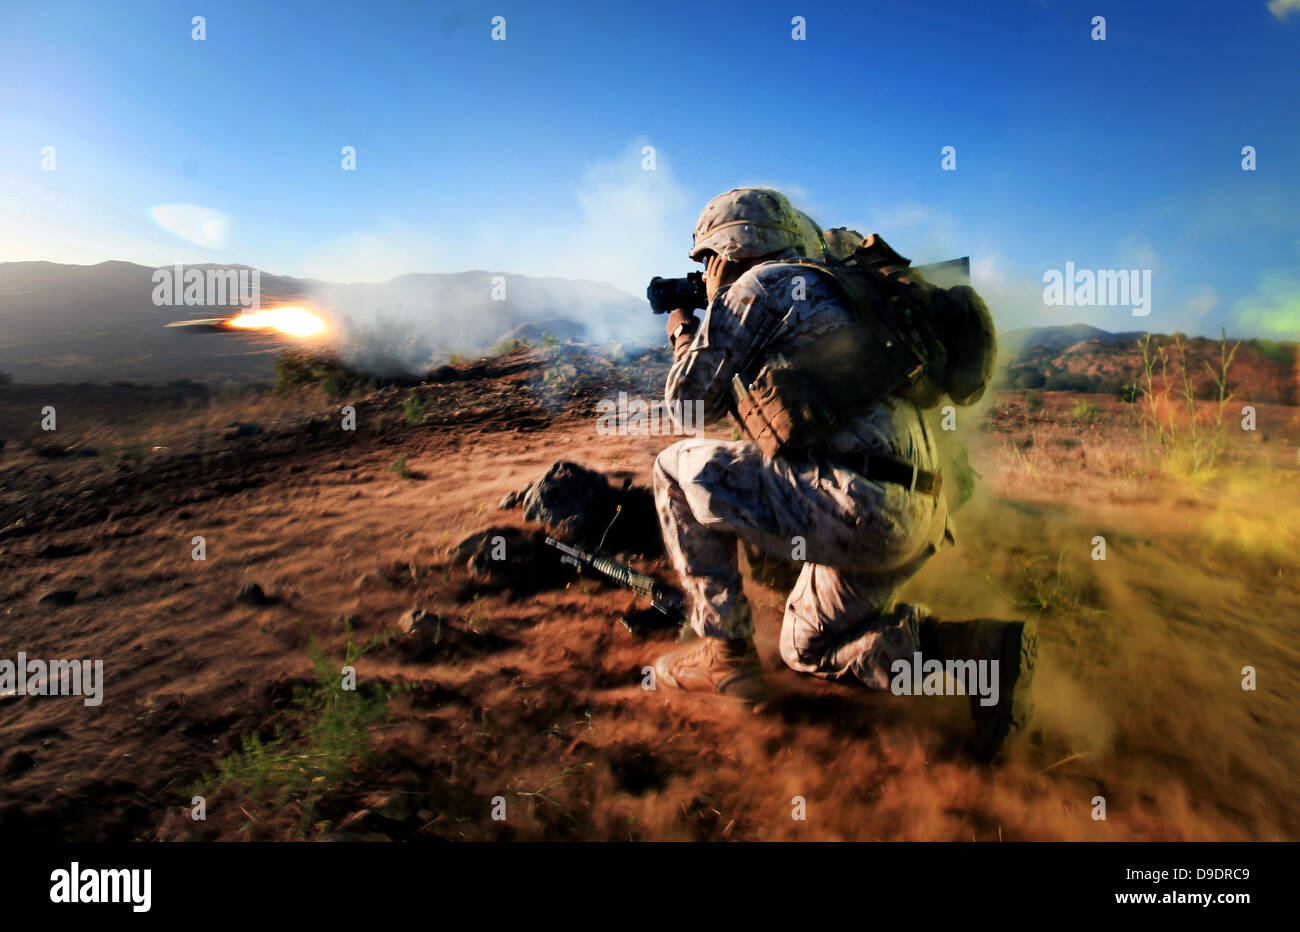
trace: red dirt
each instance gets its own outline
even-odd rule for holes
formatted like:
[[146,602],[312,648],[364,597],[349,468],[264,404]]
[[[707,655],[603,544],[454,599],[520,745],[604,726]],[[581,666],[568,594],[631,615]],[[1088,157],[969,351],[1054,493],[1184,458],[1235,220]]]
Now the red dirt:
[[[1175,599],[1180,586],[1133,563],[1122,578],[1098,577],[1103,616],[1066,604],[1043,615],[1042,728],[1000,768],[976,765],[957,749],[968,725],[962,699],[896,697],[800,677],[782,666],[776,646],[784,595],[750,581],[759,648],[777,698],[761,713],[641,688],[642,669],[672,642],[635,640],[616,621],[634,597],[593,580],[563,575],[546,591],[517,593],[473,579],[448,553],[463,538],[493,525],[525,526],[519,511],[498,511],[497,502],[564,458],[648,485],[654,454],[673,438],[597,435],[594,417],[548,411],[529,392],[532,368],[421,390],[436,406],[429,426],[372,428],[380,413],[400,418],[401,393],[378,394],[358,404],[360,431],[343,435],[326,412],[312,437],[304,419],[258,437],[219,441],[127,471],[25,455],[6,460],[0,515],[1,657],[97,657],[105,661],[105,701],[93,709],[72,698],[0,698],[0,833],[72,840],[361,838],[436,839],[1106,840],[1296,838],[1294,697],[1277,691],[1300,667],[1293,641],[1264,623],[1243,634],[1257,606],[1204,619]],[[415,605],[441,616],[447,633],[431,656],[417,659],[400,639],[372,651],[355,664],[362,683],[409,684],[375,732],[379,758],[320,798],[304,832],[302,809],[224,792],[210,798],[206,822],[188,819],[185,788],[254,731],[268,736],[285,718],[294,687],[310,682],[309,640],[342,658],[349,618],[359,639],[390,630]],[[1068,510],[1035,516],[991,486],[958,516],[962,545],[936,558],[909,589],[947,617],[1014,616],[1015,554],[1088,533],[1090,519]],[[1188,546],[1183,526],[1146,531],[1121,513],[1104,518],[1111,539],[1169,575]],[[1263,572],[1278,571],[1270,617],[1300,606],[1295,561],[1272,556]],[[1236,682],[1243,662],[1268,671],[1260,693],[1243,694]],[[1195,550],[1185,571],[1210,578],[1223,561],[1212,551]],[[256,608],[235,597],[251,581],[281,600]],[[74,605],[46,609],[36,599],[55,588],[79,591]],[[982,452],[975,465],[996,483],[1001,460]],[[1245,598],[1228,565],[1219,598]],[[207,538],[207,561],[189,559],[194,535]],[[401,478],[389,468],[402,453],[417,478]],[[1098,794],[1109,800],[1105,822],[1089,817]],[[1144,615],[1125,607],[1146,584]],[[506,820],[491,819],[495,796],[506,798]],[[795,796],[806,800],[807,820],[792,819]],[[70,549],[68,556],[40,556],[51,543]],[[638,564],[672,578],[664,561]]]

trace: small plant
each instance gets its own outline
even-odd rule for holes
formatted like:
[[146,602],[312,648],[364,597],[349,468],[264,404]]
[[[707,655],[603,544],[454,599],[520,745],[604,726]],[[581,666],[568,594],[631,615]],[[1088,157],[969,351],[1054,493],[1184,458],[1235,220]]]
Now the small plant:
[[1097,614],[1103,611],[1095,607],[1099,600],[1099,593],[1094,582],[1064,568],[1064,551],[1061,551],[1054,565],[1046,555],[1035,556],[1018,562],[1013,580],[1014,596],[1017,607],[1045,614],[1067,612]]
[[389,469],[403,479],[409,479],[413,477],[413,473],[408,466],[408,457],[405,453],[398,456]]
[[1099,412],[1099,407],[1094,401],[1087,399],[1081,399],[1074,404],[1071,410],[1071,415],[1078,420],[1089,420],[1095,417]]
[[1030,411],[1037,411],[1042,409],[1043,405],[1043,400],[1041,395],[1036,392],[1030,391],[1025,394],[1026,407]]
[[494,349],[493,353],[497,355],[509,355],[517,352],[521,352],[532,348],[533,344],[528,340],[517,338],[510,338],[500,342]]
[[593,762],[586,762],[581,764],[568,767],[553,776],[537,789],[533,791],[517,791],[512,794],[517,797],[527,799],[534,803],[534,819],[536,815],[535,804],[539,802],[576,825],[578,820],[563,806],[557,801],[546,794],[554,787],[566,780],[571,775],[594,766]]
[[411,389],[406,396],[403,406],[403,415],[405,422],[409,425],[418,425],[424,422],[428,415],[429,403],[421,399],[416,389]]
[[275,358],[276,381],[273,391],[280,395],[296,385],[319,384],[328,395],[337,396],[373,387],[374,380],[358,370],[344,364],[340,358],[328,353],[295,350],[283,353]]
[[342,664],[328,658],[313,639],[309,648],[316,680],[311,686],[295,688],[291,705],[285,714],[287,722],[278,728],[274,737],[266,740],[256,733],[243,736],[240,749],[219,761],[216,772],[201,779],[184,794],[210,796],[231,790],[280,809],[295,800],[302,800],[302,831],[311,825],[314,808],[321,798],[355,775],[374,759],[370,729],[386,715],[388,698],[398,689],[374,685],[360,689],[345,687],[344,668],[351,667],[362,655],[391,638],[391,633],[378,635],[360,646],[352,641],[350,625],[344,625],[348,635]]
[[1142,394],[1137,414],[1146,447],[1163,455],[1167,465],[1192,476],[1213,469],[1223,454],[1226,443],[1224,413],[1232,397],[1227,387],[1229,370],[1242,341],[1229,345],[1225,331],[1220,328],[1218,368],[1203,360],[1214,389],[1215,408],[1208,414],[1197,410],[1197,391],[1192,378],[1186,346],[1180,333],[1173,336],[1179,373],[1172,387],[1170,365],[1174,360],[1167,346],[1154,344],[1150,332],[1138,340],[1143,356]]

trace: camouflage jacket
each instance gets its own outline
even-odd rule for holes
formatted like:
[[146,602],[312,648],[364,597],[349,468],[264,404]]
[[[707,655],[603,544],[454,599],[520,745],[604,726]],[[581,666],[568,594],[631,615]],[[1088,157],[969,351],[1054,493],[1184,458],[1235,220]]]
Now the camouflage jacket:
[[[853,312],[844,303],[830,277],[781,260],[796,257],[793,252],[748,269],[734,284],[718,293],[707,308],[694,339],[676,356],[668,375],[665,395],[669,403],[703,401],[707,420],[719,418],[729,411],[732,375],[741,372],[751,375],[772,355],[791,352],[851,321]],[[908,459],[923,470],[938,471],[940,460],[934,439],[917,404],[893,394],[881,400],[818,444],[845,462],[863,452],[887,453]]]

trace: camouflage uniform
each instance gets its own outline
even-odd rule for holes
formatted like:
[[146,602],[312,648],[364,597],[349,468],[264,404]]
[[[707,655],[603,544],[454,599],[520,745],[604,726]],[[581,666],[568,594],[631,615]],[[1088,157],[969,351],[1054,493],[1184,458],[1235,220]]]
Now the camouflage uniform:
[[[909,490],[900,484],[870,481],[859,474],[864,453],[873,452],[901,457],[928,471],[939,471],[939,452],[916,404],[893,395],[880,401],[798,459],[765,460],[755,443],[688,439],[663,450],[654,464],[654,493],[667,550],[693,602],[691,625],[700,636],[733,639],[750,636],[753,616],[742,589],[736,542],[744,540],[781,559],[799,558],[799,538],[803,540],[805,566],[787,602],[780,646],[784,661],[796,670],[830,678],[850,674],[870,686],[887,689],[892,659],[910,658],[917,647],[916,621],[908,611],[891,611],[896,592],[938,548],[948,527],[944,499]],[[703,401],[708,418],[726,412],[732,375],[779,351],[789,353],[852,319],[829,277],[782,261],[802,255],[796,246],[749,270],[712,300],[694,338],[672,364],[665,389],[668,401]]]

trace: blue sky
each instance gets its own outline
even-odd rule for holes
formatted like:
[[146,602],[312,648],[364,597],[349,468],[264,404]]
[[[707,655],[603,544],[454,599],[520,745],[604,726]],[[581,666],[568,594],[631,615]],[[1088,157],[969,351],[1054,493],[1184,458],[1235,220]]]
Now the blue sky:
[[[817,3],[639,4],[72,3],[7,1],[0,8],[0,260],[243,262],[277,273],[348,281],[471,268],[605,280],[638,294],[651,274],[683,274],[695,216],[708,198],[735,185],[773,184],[822,223],[878,232],[917,262],[971,254],[976,280],[1004,326],[1082,321],[1105,327],[1300,338],[1300,0],[1222,2],[917,2],[901,5]],[[1152,314],[1138,319],[1126,308],[1044,307],[1042,275],[1069,262],[1083,269],[1152,269]],[[942,147],[956,147],[957,171],[941,171]],[[1257,148],[1257,171],[1241,171],[1245,145]],[[356,171],[341,170],[342,146],[356,148]],[[1106,16],[1106,41],[1091,39],[1094,15]],[[506,17],[506,41],[490,39],[495,15]],[[205,16],[206,39],[191,39],[193,15]],[[805,17],[807,40],[792,40],[793,16]],[[646,145],[655,147],[655,171],[641,168]],[[56,168],[42,171],[43,151],[53,146]]]

